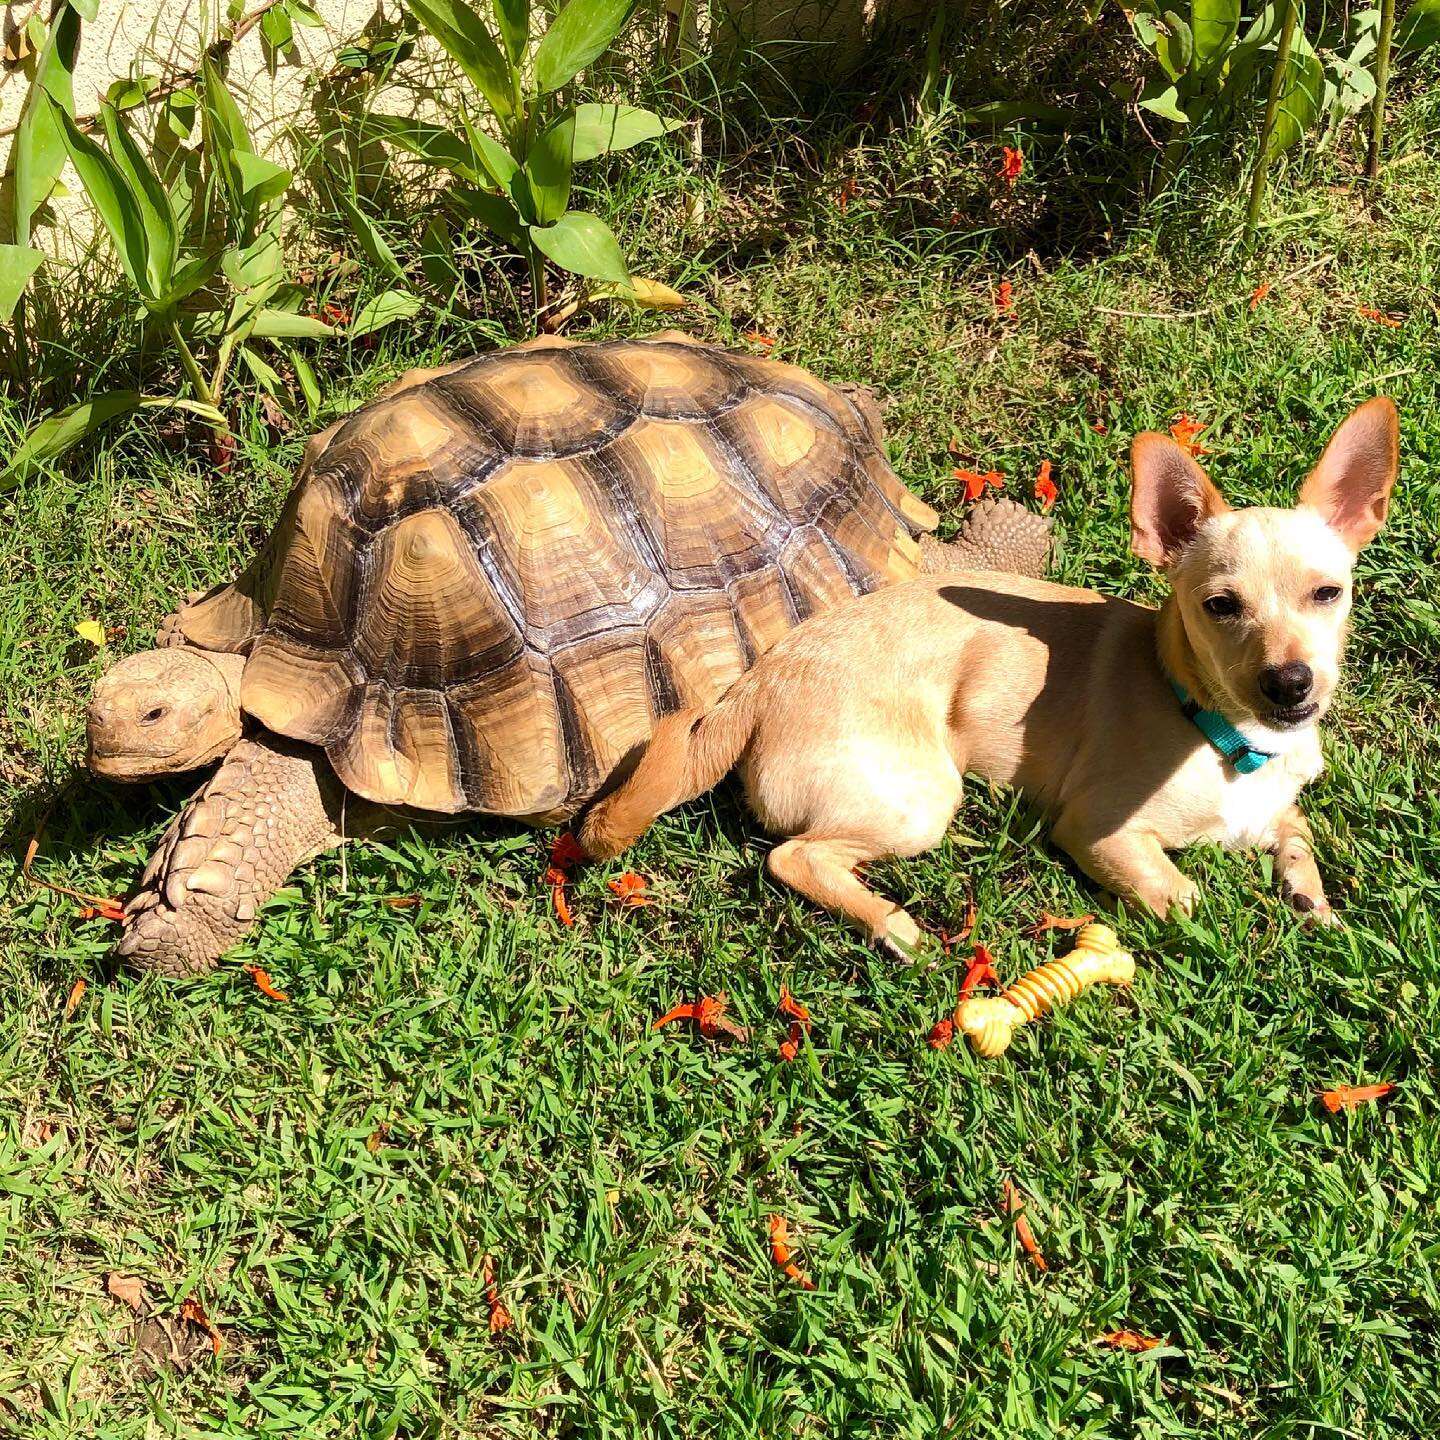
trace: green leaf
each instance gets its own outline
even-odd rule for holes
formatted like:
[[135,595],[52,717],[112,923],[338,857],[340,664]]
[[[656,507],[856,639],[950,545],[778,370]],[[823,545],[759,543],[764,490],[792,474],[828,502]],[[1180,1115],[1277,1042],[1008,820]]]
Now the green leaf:
[[68,0],[68,4],[87,22],[94,23],[98,17],[99,0]]
[[599,217],[587,212],[569,211],[550,226],[531,226],[529,232],[532,241],[544,255],[565,270],[599,280],[628,283],[630,277],[616,238],[608,226]]
[[161,296],[158,309],[171,309],[196,291],[209,284],[221,266],[221,254],[216,251],[211,251],[188,262],[176,271],[166,292]]
[[319,408],[321,400],[321,394],[314,370],[306,358],[288,347],[281,347],[295,372],[296,378],[304,398],[308,414],[313,417]]
[[472,151],[485,171],[504,193],[510,194],[519,168],[519,163],[507,148],[465,117],[466,132],[471,144]]
[[1402,53],[1414,53],[1425,49],[1440,41],[1440,0],[1415,0],[1395,28],[1394,46]]
[[378,330],[397,321],[412,317],[424,308],[424,302],[420,297],[410,292],[391,289],[369,301],[354,318],[347,333],[354,339]]
[[257,353],[248,346],[242,344],[237,351],[240,358],[260,386],[271,394],[277,396],[285,394],[285,386],[281,377],[275,369]]
[[139,206],[120,169],[104,150],[80,132],[74,123],[53,100],[48,100],[51,112],[60,126],[68,155],[96,211],[109,234],[125,274],[148,303],[159,299],[158,293],[150,288],[148,247],[145,227]]
[[106,102],[112,105],[119,111],[131,109],[143,104],[158,82],[158,76],[147,74],[141,76],[118,79],[111,84],[106,93]]
[[237,151],[234,158],[239,179],[241,195],[250,206],[259,207],[285,194],[291,184],[292,176],[288,169],[248,151]]
[[0,473],[0,486],[11,486],[44,461],[54,459],[119,416],[138,408],[143,398],[139,391],[115,391],[71,406],[47,418],[32,428]]
[[567,116],[545,131],[534,145],[522,170],[523,189],[516,187],[515,197],[523,213],[528,209],[527,219],[535,224],[549,225],[565,213],[570,194],[572,170],[571,153],[574,140],[574,122]]
[[8,323],[31,277],[43,260],[43,253],[31,247],[11,244],[0,244],[0,323]]
[[316,318],[273,308],[262,308],[257,314],[251,332],[256,338],[269,339],[317,339],[333,337],[339,332],[332,326]]
[[243,292],[250,292],[260,289],[273,289],[281,277],[283,254],[278,234],[272,226],[247,247],[227,249],[222,258],[222,269],[233,287]]
[[1177,87],[1173,84],[1165,84],[1157,77],[1147,83],[1138,102],[1140,106],[1178,124],[1189,124],[1189,116],[1180,105]]
[[64,115],[73,112],[73,68],[80,27],[77,12],[62,5],[36,64],[35,76],[20,117],[11,153],[14,176],[14,240],[19,244],[28,244],[34,215],[49,196],[66,160],[63,132],[54,112],[58,108]]
[[481,182],[471,146],[458,134],[443,127],[407,117],[395,115],[370,114],[363,119],[362,126],[367,136],[372,134],[397,146],[428,164],[446,169],[473,183]]
[[107,103],[100,107],[101,121],[108,140],[111,158],[127,183],[140,215],[146,238],[146,274],[150,294],[158,299],[166,295],[173,285],[173,269],[178,243],[176,219],[164,187],[149,165],[115,107]]
[[1162,66],[1173,79],[1180,79],[1189,71],[1194,59],[1194,39],[1189,24],[1173,10],[1166,10],[1161,18],[1168,35],[1162,31],[1157,37],[1157,54]]
[[513,100],[510,67],[483,20],[461,0],[408,0],[409,10],[459,64],[498,116],[506,119],[513,111]]
[[570,0],[551,25],[535,51],[533,65],[534,80],[541,93],[554,92],[602,54],[622,31],[637,0]]
[[512,64],[519,65],[525,55],[529,30],[529,0],[493,0],[493,6],[502,40]]
[[1201,74],[1208,75],[1217,69],[1234,43],[1241,17],[1240,0],[1192,0],[1190,26],[1193,38],[1195,67]]
[[297,23],[312,28],[327,28],[324,20],[316,10],[302,0],[288,0],[288,7],[293,18]]
[[266,11],[261,20],[261,30],[264,40],[276,51],[282,52],[292,46],[294,38],[293,23],[286,5],[277,5]]
[[665,119],[651,111],[629,105],[585,103],[576,106],[573,113],[574,142],[571,157],[573,163],[580,164],[604,153],[622,151],[642,142],[662,136],[683,126],[684,122],[677,119]]
[[368,258],[394,278],[402,281],[406,279],[405,273],[386,241],[373,223],[348,196],[336,195],[337,199],[348,220],[362,251]]
[[421,243],[421,263],[423,272],[428,282],[438,290],[449,290],[459,283],[460,277],[454,256],[454,241],[448,225],[443,217],[437,214],[432,217],[427,226]]
[[483,226],[501,238],[517,246],[524,242],[525,225],[515,207],[507,198],[487,192],[456,186],[445,192],[466,214],[480,222]]
[[1297,28],[1266,153],[1272,158],[1295,145],[1312,126],[1320,113],[1325,81],[1324,67],[1306,38]]

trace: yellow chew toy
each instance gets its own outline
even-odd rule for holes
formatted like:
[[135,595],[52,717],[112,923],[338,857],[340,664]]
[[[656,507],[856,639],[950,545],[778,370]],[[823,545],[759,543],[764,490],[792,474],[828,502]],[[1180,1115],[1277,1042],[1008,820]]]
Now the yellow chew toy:
[[995,1057],[1005,1053],[1017,1027],[1033,1020],[1053,1006],[1069,1002],[1092,984],[1130,985],[1136,972],[1132,954],[1121,949],[1115,932],[1107,925],[1092,922],[1079,931],[1073,951],[1032,970],[997,997],[973,996],[961,1001],[954,1013],[954,1022],[980,1056]]

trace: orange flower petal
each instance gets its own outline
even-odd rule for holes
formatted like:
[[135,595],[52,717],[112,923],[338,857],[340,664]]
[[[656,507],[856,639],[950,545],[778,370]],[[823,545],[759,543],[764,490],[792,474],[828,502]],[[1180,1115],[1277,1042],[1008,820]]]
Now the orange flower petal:
[[1048,512],[1056,502],[1059,492],[1052,478],[1052,462],[1048,458],[1042,462],[1034,484],[1034,494],[1042,505],[1042,509]]
[[1008,185],[1012,186],[1022,173],[1024,166],[1024,156],[1022,150],[1007,145],[1002,147],[1002,160],[1000,168],[997,173]]
[[806,1290],[815,1290],[815,1285],[793,1261],[789,1241],[788,1223],[783,1216],[773,1215],[769,1219],[769,1238],[773,1263],[790,1279]]
[[773,347],[777,342],[776,337],[768,335],[758,331],[750,330],[743,333],[742,338],[749,342],[767,350]]
[[944,1018],[937,1022],[928,1033],[927,1042],[930,1048],[937,1050],[945,1049],[952,1043],[954,1026],[952,1018]]
[[72,1016],[79,1005],[88,987],[85,979],[81,978],[75,981],[68,995],[63,1014],[63,1020],[68,1021]]
[[1165,1342],[1161,1339],[1129,1330],[1116,1330],[1097,1337],[1096,1343],[1115,1349],[1135,1353],[1141,1353],[1156,1348]]
[[1014,1221],[1016,1235],[1022,1249],[1037,1269],[1043,1272],[1048,1271],[1048,1264],[1024,1215],[1025,1201],[1008,1177],[1003,1183],[1003,1195],[1006,1211]]
[[652,904],[652,899],[645,894],[649,883],[642,877],[632,872],[627,872],[606,882],[607,886],[616,897],[618,904],[624,908],[636,908]]
[[290,998],[287,994],[277,989],[273,984],[267,971],[257,965],[247,964],[242,968],[252,979],[259,990],[268,997],[279,1002],[288,1002]]
[[216,1325],[210,1320],[202,1306],[195,1298],[191,1297],[183,1301],[180,1310],[180,1318],[205,1330],[210,1337],[213,1355],[218,1356],[223,1348],[225,1343],[222,1333]]
[[997,310],[1002,313],[1008,313],[1013,310],[1014,299],[1012,282],[1003,279],[998,285],[995,296],[995,305]]
[[1254,312],[1270,292],[1272,287],[1271,282],[1265,281],[1255,287],[1249,298],[1249,310]]
[[1197,422],[1187,414],[1183,414],[1170,426],[1170,434],[1183,449],[1193,457],[1211,453],[1207,448],[1197,444],[1195,437],[1204,431],[1207,427]]
[[1387,1082],[1364,1086],[1341,1086],[1321,1093],[1320,1098],[1325,1107],[1333,1114],[1357,1108],[1361,1105],[1383,1098],[1398,1089],[1395,1084]]
[[1400,328],[1403,322],[1372,307],[1360,306],[1357,311],[1361,316],[1374,323],[1393,328]]
[[1075,930],[1094,920],[1093,912],[1077,917],[1061,917],[1042,910],[1040,920],[1028,928],[1025,933],[1033,938],[1052,930],[1069,931]]

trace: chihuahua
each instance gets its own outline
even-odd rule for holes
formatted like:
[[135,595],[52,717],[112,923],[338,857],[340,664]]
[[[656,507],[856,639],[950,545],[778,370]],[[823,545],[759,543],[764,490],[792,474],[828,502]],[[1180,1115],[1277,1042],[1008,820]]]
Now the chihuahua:
[[1049,813],[1053,839],[1102,887],[1158,913],[1191,912],[1199,893],[1165,853],[1198,841],[1269,848],[1284,895],[1311,923],[1333,923],[1297,794],[1323,767],[1317,724],[1334,698],[1350,608],[1354,559],[1384,523],[1398,468],[1398,419],[1393,402],[1379,397],[1356,409],[1336,431],[1291,508],[1231,509],[1192,455],[1164,434],[1141,433],[1131,446],[1133,552],[1163,570],[1173,592],[1158,611],[1086,590],[995,573],[959,572],[902,582],[810,619],[782,639],[708,711],[684,710],[662,720],[633,773],[584,818],[580,844],[596,860],[618,855],[661,813],[706,791],[737,764],[749,803],[765,829],[786,838],[768,856],[772,875],[905,957],[922,938],[914,918],[870,889],[855,872],[868,861],[923,852],[941,841],[959,805],[964,773],[1019,788]]

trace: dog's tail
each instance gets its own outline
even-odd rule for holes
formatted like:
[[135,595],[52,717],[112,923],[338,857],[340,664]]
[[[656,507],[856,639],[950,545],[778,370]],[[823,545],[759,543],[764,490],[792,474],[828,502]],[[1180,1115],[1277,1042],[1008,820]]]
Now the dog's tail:
[[587,855],[596,860],[613,858],[634,843],[660,814],[697,797],[717,784],[740,759],[754,731],[753,686],[740,681],[710,710],[695,708],[674,713],[660,720],[634,771],[617,789],[597,803],[583,820],[578,838]]

